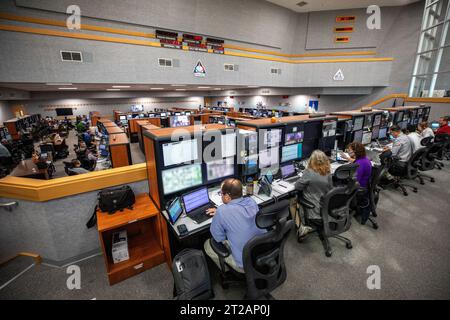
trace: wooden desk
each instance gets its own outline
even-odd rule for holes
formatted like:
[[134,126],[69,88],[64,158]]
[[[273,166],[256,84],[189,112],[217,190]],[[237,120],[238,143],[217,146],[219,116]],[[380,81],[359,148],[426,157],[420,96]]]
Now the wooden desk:
[[115,168],[132,165],[132,162],[129,139],[125,133],[119,133],[117,134],[111,134],[109,137],[109,149],[112,166],[112,168]]
[[125,133],[124,130],[117,126],[107,126],[109,127],[105,127],[107,132],[108,132],[109,135],[113,134],[124,133]]
[[[132,210],[126,209],[122,212],[117,212],[111,215],[97,210],[97,225],[107,273],[110,285],[112,285],[165,262],[171,267],[171,256],[167,230],[165,223],[159,211],[151,200],[148,193],[136,195],[136,202]],[[122,230],[127,231],[129,260],[114,264],[111,251],[112,247],[112,234]]]
[[31,159],[26,159],[28,160],[21,161],[13,170],[10,174],[10,176],[28,178],[38,179],[45,180],[49,180],[50,178],[47,169],[39,169],[36,164],[35,165]]
[[113,122],[104,122],[106,123],[102,123],[105,128],[113,127],[117,127],[117,125]]
[[160,129],[161,128],[152,124],[146,124],[144,125],[139,125],[138,130],[138,136],[140,149],[144,152],[144,140],[143,133],[148,130]]

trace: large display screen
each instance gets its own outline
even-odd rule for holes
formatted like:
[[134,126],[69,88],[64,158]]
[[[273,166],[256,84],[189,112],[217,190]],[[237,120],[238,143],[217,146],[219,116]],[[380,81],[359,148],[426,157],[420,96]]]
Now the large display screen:
[[365,118],[363,117],[355,117],[354,120],[353,127],[353,131],[358,131],[363,129],[364,122]]
[[225,158],[231,157],[235,155],[236,155],[236,135],[237,134],[234,133],[230,134],[222,135],[221,147],[222,153],[222,157]]
[[263,136],[263,142],[266,147],[274,147],[279,145],[281,141],[281,129],[274,129],[268,130],[264,129]]
[[282,164],[284,162],[301,159],[302,157],[302,145],[301,143],[299,144],[284,146],[282,149],[282,155],[281,160]]
[[362,144],[365,145],[370,144],[372,140],[372,132],[364,132],[362,138]]
[[381,119],[382,115],[380,114],[378,114],[374,116],[373,125],[372,123],[373,127],[379,126],[381,123]]
[[195,164],[193,165],[188,165],[165,170],[162,171],[162,178],[164,194],[166,195],[170,194],[193,187],[197,186],[202,185],[202,171],[201,164]]
[[144,106],[142,105],[132,105],[131,107],[131,111],[134,112],[143,112],[144,110]]
[[164,166],[170,166],[184,163],[188,163],[194,161],[198,159],[198,139],[192,139],[183,141],[166,143],[162,144]]
[[334,136],[336,135],[337,123],[336,121],[330,121],[328,120],[323,122],[323,137],[329,137]]
[[270,167],[279,164],[279,148],[273,148],[269,149],[263,150],[259,152],[259,167],[260,169]]
[[189,116],[184,115],[181,115],[177,116],[172,116],[170,119],[170,126],[173,127],[177,127],[190,126],[190,120]]
[[235,166],[234,159],[232,156],[231,158],[227,158],[207,163],[206,166],[207,178],[208,182],[227,177],[235,175]]

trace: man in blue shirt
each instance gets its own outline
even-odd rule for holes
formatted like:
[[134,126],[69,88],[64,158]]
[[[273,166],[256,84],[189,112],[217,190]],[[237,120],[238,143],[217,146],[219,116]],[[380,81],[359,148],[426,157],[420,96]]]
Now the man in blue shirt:
[[[235,270],[244,274],[243,265],[243,250],[248,241],[255,236],[266,232],[265,230],[259,229],[256,225],[255,219],[259,209],[257,204],[252,198],[246,197],[242,197],[242,183],[237,179],[227,179],[222,183],[221,190],[222,201],[224,204],[215,209],[209,209],[207,213],[214,216],[211,224],[210,229],[213,238],[218,242],[222,242],[230,249],[232,254],[225,258],[225,262]],[[220,267],[219,258],[210,245],[209,238],[204,245],[206,254]]]

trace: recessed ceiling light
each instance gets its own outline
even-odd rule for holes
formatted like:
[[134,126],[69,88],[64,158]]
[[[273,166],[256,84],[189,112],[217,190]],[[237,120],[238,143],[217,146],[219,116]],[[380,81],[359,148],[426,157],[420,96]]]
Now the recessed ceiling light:
[[212,87],[206,86],[202,86],[198,87],[198,89],[209,89]]
[[220,88],[216,88],[213,90],[223,90]]
[[76,90],[79,88],[69,87],[67,88],[57,88],[60,90]]
[[120,89],[105,89],[108,91],[120,91]]
[[170,85],[173,87],[184,87],[187,85]]
[[51,86],[72,86],[72,83],[46,83],[46,85]]
[[186,91],[186,89],[176,89],[176,91]]
[[164,88],[150,88],[150,90],[164,90]]
[[248,86],[248,88],[259,88],[259,86]]
[[126,86],[119,85],[115,86],[111,86],[114,88],[130,88],[130,86]]

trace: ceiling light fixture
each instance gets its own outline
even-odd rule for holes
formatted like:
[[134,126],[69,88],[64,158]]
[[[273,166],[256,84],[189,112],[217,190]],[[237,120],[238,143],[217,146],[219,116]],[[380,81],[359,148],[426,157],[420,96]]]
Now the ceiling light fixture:
[[173,87],[184,87],[187,85],[170,85]]
[[46,83],[46,85],[51,86],[72,86],[72,83]]
[[57,88],[60,90],[76,90],[79,88],[69,87],[67,88]]
[[150,88],[150,90],[164,90],[164,88]]
[[206,86],[202,86],[198,87],[198,89],[209,89],[212,87]]
[[116,85],[118,86],[111,86],[114,88],[130,88],[130,86]]
[[120,89],[105,89],[108,91],[120,91]]
[[186,91],[186,89],[176,89],[176,91]]

